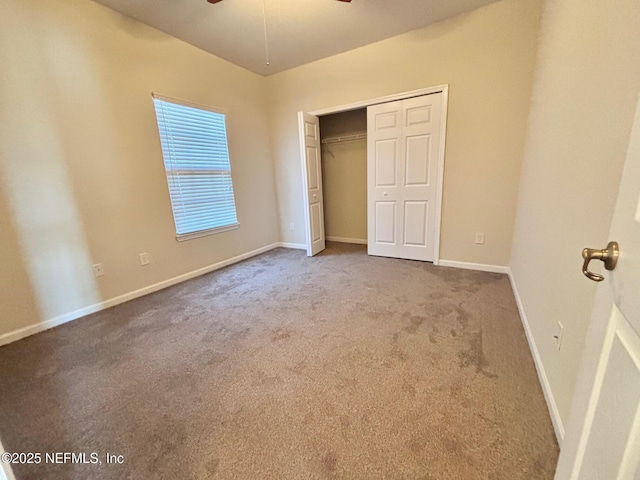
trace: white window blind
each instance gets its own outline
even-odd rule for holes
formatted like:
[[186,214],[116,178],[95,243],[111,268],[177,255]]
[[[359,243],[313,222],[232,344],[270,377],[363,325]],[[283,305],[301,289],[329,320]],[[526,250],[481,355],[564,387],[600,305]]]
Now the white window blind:
[[227,140],[225,114],[184,104],[153,94],[154,103],[177,236],[178,240],[188,239],[237,227],[238,223],[234,197]]

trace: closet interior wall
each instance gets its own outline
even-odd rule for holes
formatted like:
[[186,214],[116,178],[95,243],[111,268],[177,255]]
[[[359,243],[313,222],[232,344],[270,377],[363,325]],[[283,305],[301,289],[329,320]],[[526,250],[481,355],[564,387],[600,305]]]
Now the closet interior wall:
[[[349,243],[366,243],[367,235],[367,144],[366,140],[367,122],[366,108],[320,116],[320,132],[322,141],[329,140],[329,143],[322,143],[322,163],[325,233],[327,240],[341,241]],[[343,139],[355,135],[362,137],[357,139]]]

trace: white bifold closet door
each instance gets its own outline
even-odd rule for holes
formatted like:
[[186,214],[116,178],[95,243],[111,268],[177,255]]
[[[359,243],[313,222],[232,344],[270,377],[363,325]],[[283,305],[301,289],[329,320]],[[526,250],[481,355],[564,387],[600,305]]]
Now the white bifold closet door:
[[306,212],[307,256],[314,256],[325,249],[324,213],[323,200],[322,174],[320,144],[320,135],[319,118],[313,115],[299,112],[299,128],[302,141],[303,171],[303,180],[305,191]]
[[436,215],[438,187],[438,170],[442,123],[441,118],[443,94],[438,93],[367,107],[368,233],[368,254],[372,255],[434,262],[436,243]]

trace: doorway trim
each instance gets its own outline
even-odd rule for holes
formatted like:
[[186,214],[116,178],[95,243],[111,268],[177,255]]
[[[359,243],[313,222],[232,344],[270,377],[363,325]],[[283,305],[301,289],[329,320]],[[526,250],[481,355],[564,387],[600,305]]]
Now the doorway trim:
[[[440,149],[438,155],[438,172],[437,183],[436,206],[434,259],[433,264],[438,266],[440,262],[440,255],[442,207],[445,151],[449,84],[443,84],[435,86],[384,96],[306,112],[312,115],[320,116],[364,108],[369,106],[417,97],[441,92],[443,96],[443,103],[441,117]],[[303,200],[305,216],[307,220],[305,226],[307,243],[306,247],[308,253],[311,247],[310,242],[309,207],[305,197]],[[306,170],[304,151],[304,137],[301,132],[299,137],[302,167],[303,178]],[[300,111],[298,117],[302,116],[304,112]],[[306,178],[302,180],[306,182]]]

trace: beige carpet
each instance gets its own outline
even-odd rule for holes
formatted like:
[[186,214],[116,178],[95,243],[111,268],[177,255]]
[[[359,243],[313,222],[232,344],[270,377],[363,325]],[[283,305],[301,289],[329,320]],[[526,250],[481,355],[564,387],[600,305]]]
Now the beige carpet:
[[[302,251],[279,249],[219,271],[0,348],[0,437],[7,452],[98,452],[103,464],[45,464],[14,467],[17,479],[324,479],[552,479],[558,448],[507,276],[439,267],[424,263],[367,256],[364,247],[334,244],[316,258],[306,258]],[[103,457],[107,453],[124,455],[123,465],[106,464]]]

